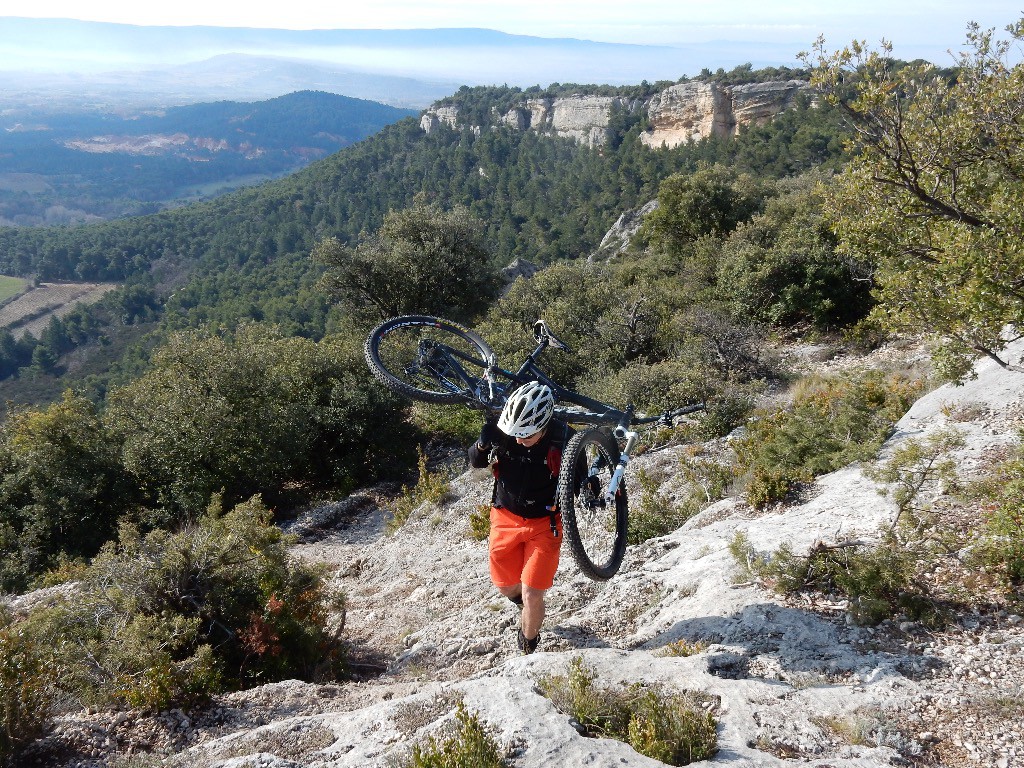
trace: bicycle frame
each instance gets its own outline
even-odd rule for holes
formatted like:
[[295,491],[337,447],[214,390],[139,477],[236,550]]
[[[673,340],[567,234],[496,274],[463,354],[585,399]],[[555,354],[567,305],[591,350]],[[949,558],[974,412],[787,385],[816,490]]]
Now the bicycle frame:
[[[503,378],[518,385],[538,380],[552,389],[558,402],[581,407],[585,410],[556,407],[556,413],[569,422],[599,426],[614,426],[611,431],[616,439],[624,442],[620,457],[604,495],[605,503],[612,504],[629,462],[633,448],[640,434],[629,428],[634,424],[646,424],[658,421],[667,421],[673,416],[680,415],[702,409],[704,404],[695,405],[651,417],[636,418],[632,404],[621,410],[600,401],[585,396],[560,385],[544,373],[537,364],[538,357],[552,342],[552,337],[542,322],[538,322],[535,332],[538,344],[515,373],[497,366],[492,359],[481,381],[487,383],[488,390],[486,396],[477,388],[475,393],[477,400],[487,408],[494,410],[496,378]],[[467,381],[471,380],[456,362],[456,367]],[[555,343],[562,348],[567,347],[555,338]],[[449,350],[460,357],[465,357],[456,350]],[[591,474],[595,474],[597,470],[591,467]]]
[[[517,369],[509,370],[498,366],[494,351],[478,333],[453,321],[422,315],[405,315],[387,320],[372,331],[364,343],[364,355],[373,375],[391,392],[415,400],[446,405],[463,404],[495,418],[514,388],[535,381],[550,387],[556,398],[555,414],[569,425],[585,425],[567,440],[556,486],[555,503],[562,513],[567,538],[573,555],[584,575],[601,582],[616,574],[626,550],[628,519],[628,502],[624,477],[639,436],[636,426],[658,422],[671,426],[673,417],[705,408],[703,402],[653,416],[638,415],[631,402],[623,410],[560,385],[541,368],[539,358],[549,346],[568,351],[568,346],[551,333],[542,320],[534,325],[535,347]],[[383,342],[394,331],[400,331],[392,342]]]

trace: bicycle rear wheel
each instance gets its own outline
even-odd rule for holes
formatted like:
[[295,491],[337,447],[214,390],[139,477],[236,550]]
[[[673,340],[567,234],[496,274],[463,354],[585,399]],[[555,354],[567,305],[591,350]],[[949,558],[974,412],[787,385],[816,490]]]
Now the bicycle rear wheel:
[[621,482],[612,503],[606,502],[604,495],[620,457],[619,445],[604,428],[592,428],[574,435],[564,450],[559,477],[559,508],[562,514],[564,534],[569,544],[571,553],[581,571],[591,579],[601,581],[609,579],[617,573],[624,557],[627,538],[628,506],[625,482]]
[[374,376],[389,390],[413,399],[432,403],[453,404],[476,399],[477,388],[493,354],[488,344],[476,333],[452,321],[426,316],[401,316],[386,321],[373,330],[364,343],[364,356]]

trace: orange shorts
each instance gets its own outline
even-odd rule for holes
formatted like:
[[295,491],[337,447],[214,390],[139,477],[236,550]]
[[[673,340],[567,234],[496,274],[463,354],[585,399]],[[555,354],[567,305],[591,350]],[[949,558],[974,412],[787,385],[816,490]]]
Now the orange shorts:
[[556,518],[558,537],[552,535],[549,517],[534,519],[523,518],[504,509],[492,507],[490,515],[489,562],[492,582],[499,587],[507,587],[522,583],[534,589],[545,590],[551,588],[558,565],[562,535],[561,516]]

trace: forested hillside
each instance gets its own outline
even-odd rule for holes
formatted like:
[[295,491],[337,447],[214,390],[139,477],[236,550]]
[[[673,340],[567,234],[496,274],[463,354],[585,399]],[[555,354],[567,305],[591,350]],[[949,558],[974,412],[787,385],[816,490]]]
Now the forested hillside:
[[[411,118],[278,182],[161,214],[71,229],[8,229],[0,231],[0,269],[15,275],[123,282],[100,301],[52,320],[38,339],[0,337],[6,398],[49,407],[39,415],[12,413],[9,428],[38,436],[77,424],[100,443],[74,446],[28,485],[10,486],[10,503],[26,504],[64,471],[60,507],[76,499],[97,511],[75,515],[89,530],[72,545],[51,533],[63,514],[13,523],[6,541],[22,555],[8,559],[6,585],[22,585],[57,557],[89,555],[125,513],[145,526],[182,519],[218,489],[228,505],[256,493],[283,502],[293,490],[353,484],[402,474],[412,463],[414,444],[425,439],[463,440],[470,422],[395,418],[400,405],[370,384],[361,359],[361,340],[381,316],[405,311],[433,312],[480,324],[504,356],[521,352],[532,320],[545,315],[577,352],[550,363],[561,380],[617,402],[632,398],[641,409],[696,398],[712,401],[706,428],[714,434],[739,422],[772,364],[759,348],[764,326],[784,324],[831,330],[859,319],[869,307],[865,285],[854,280],[821,221],[815,179],[841,161],[839,112],[804,101],[765,127],[746,130],[740,136],[652,151],[636,140],[643,120],[629,120],[605,147],[587,148],[569,140],[506,129],[423,132]],[[587,260],[618,215],[656,198],[662,205],[643,226],[630,256],[601,266]],[[529,282],[517,282],[499,304],[497,270],[518,257],[547,268]],[[458,94],[471,101],[501,90]]]
[[77,223],[152,212],[186,201],[212,197],[214,193],[289,173],[371,135],[384,126],[414,113],[408,110],[330,93],[305,91],[293,93],[263,102],[245,103],[225,101],[174,107],[165,110],[86,107],[56,113],[51,105],[8,105],[0,121],[0,223],[21,225]]
[[[0,229],[0,270],[48,279],[127,281],[126,289],[110,296],[84,324],[97,330],[70,334],[82,340],[96,339],[100,326],[163,319],[163,327],[183,327],[211,321],[233,324],[245,318],[276,324],[285,332],[318,339],[328,327],[328,302],[312,287],[318,272],[308,257],[317,240],[332,235],[351,243],[380,226],[387,211],[407,208],[415,198],[444,207],[463,204],[482,224],[491,262],[500,267],[519,257],[541,265],[592,253],[611,224],[623,212],[655,198],[660,181],[675,172],[690,171],[702,163],[720,163],[756,177],[777,178],[836,162],[840,149],[838,115],[830,109],[803,105],[764,128],[750,130],[732,142],[714,139],[672,150],[650,151],[636,140],[641,127],[635,120],[604,149],[587,149],[567,140],[506,130],[423,133],[412,120],[396,123],[375,136],[283,180],[227,195],[211,202],[140,218],[71,229]],[[20,364],[29,363],[32,350],[21,350]],[[501,98],[501,91],[479,89],[490,97]],[[57,352],[66,353],[70,342],[62,340]]]
[[[694,400],[707,404],[701,415],[650,434],[652,445],[673,448],[678,494],[667,499],[649,474],[631,475],[630,542],[659,540],[724,496],[740,497],[744,512],[784,511],[821,475],[875,457],[910,404],[934,382],[911,370],[855,369],[800,380],[776,350],[797,340],[807,349],[869,350],[905,335],[942,343],[933,368],[950,382],[969,375],[978,354],[1016,372],[1012,329],[1024,323],[1020,111],[1024,67],[1005,65],[1007,47],[974,30],[974,50],[953,73],[863,50],[816,51],[812,82],[820,97],[801,99],[766,125],[665,150],[641,145],[644,114],[616,113],[607,143],[595,147],[498,125],[424,131],[410,118],[287,178],[172,211],[75,229],[0,229],[0,271],[25,277],[119,282],[101,301],[52,321],[38,340],[0,336],[4,396],[17,393],[30,407],[11,406],[0,435],[0,592],[60,585],[20,617],[0,613],[0,652],[29,684],[8,686],[28,703],[7,720],[1,760],[45,732],[50,711],[99,706],[156,711],[202,704],[214,693],[283,679],[336,680],[344,666],[343,611],[324,574],[293,559],[277,522],[329,498],[364,503],[354,491],[371,487],[398,526],[418,504],[445,496],[444,462],[480,433],[480,414],[467,408],[420,408],[375,385],[366,368],[362,341],[383,316],[408,312],[445,314],[478,330],[510,365],[533,347],[528,329],[542,316],[572,350],[543,359],[552,378],[591,396],[651,413]],[[977,483],[966,489],[945,480],[960,437],[947,431],[894,453],[877,476],[890,485],[897,516],[877,544],[856,540],[764,555],[738,535],[728,550],[767,586],[841,600],[852,624],[895,618],[931,628],[982,599],[990,609],[1019,599],[1024,570],[1019,440],[986,457]],[[646,210],[616,255],[596,255],[600,241],[621,213]],[[456,93],[469,112],[517,94],[501,88]],[[518,257],[541,269],[506,286],[500,270]],[[915,506],[925,484],[942,485],[942,507]],[[979,417],[940,407],[945,423]],[[681,582],[672,599],[686,600],[698,587]],[[933,522],[954,509],[955,525]],[[358,579],[361,560],[343,572]]]
[[[219,490],[226,505],[241,502],[254,492],[283,503],[297,490],[351,485],[406,472],[422,439],[461,440],[470,424],[458,417],[441,423],[399,418],[399,403],[370,384],[361,359],[361,339],[382,314],[405,311],[435,312],[481,324],[503,354],[519,354],[531,321],[545,314],[578,352],[554,363],[556,375],[597,395],[653,408],[659,399],[714,399],[708,429],[713,432],[737,423],[770,363],[758,350],[759,326],[783,323],[830,329],[855,321],[868,307],[865,288],[851,279],[819,217],[814,178],[841,161],[839,112],[803,101],[769,125],[738,136],[652,151],[637,141],[643,118],[625,121],[606,147],[587,148],[569,140],[506,129],[423,132],[411,118],[280,181],[160,214],[76,228],[0,229],[0,269],[14,275],[123,283],[98,302],[53,319],[38,338],[0,336],[0,369],[5,399],[48,407],[9,415],[9,428],[31,442],[67,428],[93,435],[85,445],[72,441],[38,477],[29,469],[0,496],[20,509],[4,532],[7,587],[21,586],[60,557],[90,556],[126,514],[145,528],[185,518]],[[618,215],[658,197],[662,207],[649,217],[630,256],[601,267],[587,260]],[[498,305],[499,269],[518,257],[546,267],[533,281],[517,283]],[[727,355],[708,358],[708,344],[727,344]],[[84,523],[83,535],[54,537],[54,527],[76,530]],[[471,102],[503,92],[459,92]],[[59,502],[46,490],[61,475]],[[67,512],[35,514],[55,502]]]

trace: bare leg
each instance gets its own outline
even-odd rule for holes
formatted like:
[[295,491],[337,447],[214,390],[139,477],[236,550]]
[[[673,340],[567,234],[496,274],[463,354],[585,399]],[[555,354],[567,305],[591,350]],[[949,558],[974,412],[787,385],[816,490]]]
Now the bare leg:
[[545,596],[546,590],[535,589],[526,585],[521,586],[524,606],[522,614],[522,630],[525,637],[531,640],[538,636],[545,616]]
[[522,599],[524,590],[522,584],[516,584],[508,587],[497,587],[498,591],[504,596],[514,601],[518,598]]

